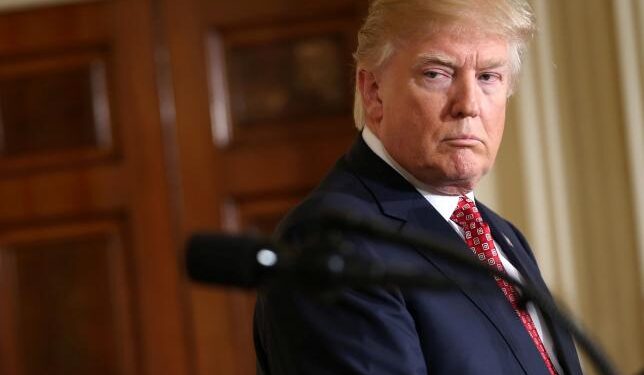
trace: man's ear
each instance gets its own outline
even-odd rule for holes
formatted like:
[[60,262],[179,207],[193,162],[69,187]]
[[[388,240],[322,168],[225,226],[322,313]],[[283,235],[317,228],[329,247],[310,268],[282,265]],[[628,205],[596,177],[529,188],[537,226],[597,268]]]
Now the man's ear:
[[358,87],[360,91],[365,115],[365,120],[374,126],[378,126],[383,116],[383,108],[382,101],[379,94],[379,86],[375,74],[364,69],[358,69],[357,76]]

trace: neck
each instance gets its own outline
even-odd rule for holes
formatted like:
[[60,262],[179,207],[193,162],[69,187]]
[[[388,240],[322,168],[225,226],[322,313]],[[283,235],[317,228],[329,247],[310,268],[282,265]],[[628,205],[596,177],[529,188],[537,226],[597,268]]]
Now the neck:
[[430,186],[429,191],[434,194],[440,195],[451,196],[464,196],[473,190],[457,186],[453,186],[447,185],[449,186],[439,186],[441,187]]

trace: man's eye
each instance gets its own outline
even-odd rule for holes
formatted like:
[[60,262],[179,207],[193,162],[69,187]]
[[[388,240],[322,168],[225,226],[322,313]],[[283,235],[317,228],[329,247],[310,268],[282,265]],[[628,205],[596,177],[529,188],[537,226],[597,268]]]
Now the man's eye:
[[439,71],[431,70],[429,71],[427,71],[424,73],[425,77],[429,78],[430,79],[435,79],[448,78],[449,76],[447,73]]
[[478,76],[481,81],[488,82],[495,82],[501,79],[501,78],[499,75],[491,73],[484,73]]

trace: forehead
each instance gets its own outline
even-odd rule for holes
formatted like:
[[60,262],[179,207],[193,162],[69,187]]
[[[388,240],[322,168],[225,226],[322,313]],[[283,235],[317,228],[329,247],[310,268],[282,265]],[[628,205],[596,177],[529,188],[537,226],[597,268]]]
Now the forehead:
[[394,53],[401,60],[415,65],[434,62],[443,63],[457,67],[466,65],[476,67],[492,65],[499,66],[504,66],[508,64],[509,54],[509,43],[505,37],[494,34],[484,33],[473,30],[464,30],[457,32],[447,29],[443,29],[434,32],[418,35],[408,39],[400,44]]

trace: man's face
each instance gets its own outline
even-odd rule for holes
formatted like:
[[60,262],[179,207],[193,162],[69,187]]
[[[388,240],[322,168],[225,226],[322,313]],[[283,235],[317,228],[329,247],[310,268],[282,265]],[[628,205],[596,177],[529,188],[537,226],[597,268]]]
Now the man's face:
[[454,195],[468,192],[492,166],[501,140],[504,126],[506,104],[510,82],[510,70],[508,60],[508,43],[504,38],[477,33],[459,34],[439,31],[423,39],[410,41],[399,47],[380,71],[373,74],[362,70],[358,77],[365,104],[367,124],[381,141],[389,154],[406,170],[437,193]]

